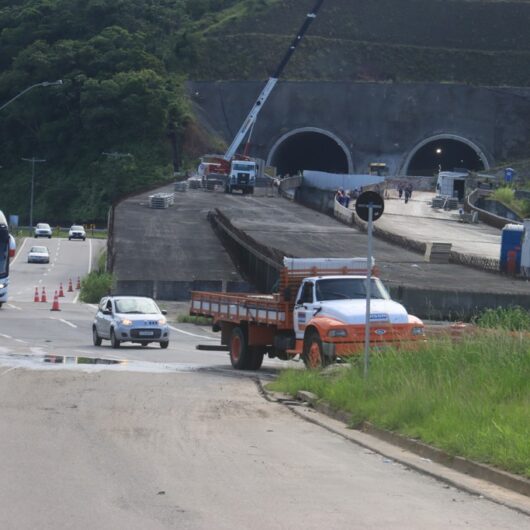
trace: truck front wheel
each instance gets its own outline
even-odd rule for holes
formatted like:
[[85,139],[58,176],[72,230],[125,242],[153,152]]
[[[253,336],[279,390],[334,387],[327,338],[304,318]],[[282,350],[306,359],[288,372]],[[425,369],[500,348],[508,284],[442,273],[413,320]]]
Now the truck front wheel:
[[308,334],[304,341],[304,347],[302,356],[305,366],[310,369],[317,369],[326,365],[326,359],[324,355],[321,339],[317,331],[313,331]]

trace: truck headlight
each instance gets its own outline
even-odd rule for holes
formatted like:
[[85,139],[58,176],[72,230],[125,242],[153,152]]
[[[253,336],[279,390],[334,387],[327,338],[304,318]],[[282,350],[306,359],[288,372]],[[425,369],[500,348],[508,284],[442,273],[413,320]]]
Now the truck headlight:
[[130,326],[132,325],[132,321],[129,319],[122,319],[121,322],[122,325],[126,326]]
[[415,336],[424,335],[424,328],[422,327],[413,327],[411,331],[412,335]]
[[328,332],[328,336],[331,337],[346,337],[347,335],[347,330],[345,329],[333,329]]

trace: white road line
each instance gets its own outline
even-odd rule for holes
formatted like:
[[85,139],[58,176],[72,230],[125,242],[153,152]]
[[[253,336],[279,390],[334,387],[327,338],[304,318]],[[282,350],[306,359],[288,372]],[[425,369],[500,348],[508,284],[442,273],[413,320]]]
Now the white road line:
[[18,367],[12,367],[8,369],[1,373],[0,372],[0,376],[3,376],[9,372],[16,369]]
[[14,264],[21,253],[22,250],[25,245],[27,238],[24,238],[21,245],[20,246],[16,253],[15,257],[11,261],[11,265],[13,265]]
[[88,270],[88,274],[90,274],[92,267],[92,243],[91,238],[88,239],[89,245],[89,259]]
[[12,337],[8,335],[2,334],[0,334],[0,338],[1,337],[8,339],[12,339]]
[[179,329],[174,327],[170,325],[169,327],[170,329],[183,334],[191,336],[208,340],[213,340],[217,341],[218,339],[219,338],[210,337],[196,334]]
[[23,344],[26,344],[27,342],[21,339],[14,339],[15,341]]
[[73,328],[77,328],[78,326],[64,319],[55,317],[48,317],[48,318],[59,321]]
[[[19,311],[21,311],[23,310],[19,307],[11,304],[7,304],[8,306],[9,307]],[[16,293],[19,294],[21,293]]]

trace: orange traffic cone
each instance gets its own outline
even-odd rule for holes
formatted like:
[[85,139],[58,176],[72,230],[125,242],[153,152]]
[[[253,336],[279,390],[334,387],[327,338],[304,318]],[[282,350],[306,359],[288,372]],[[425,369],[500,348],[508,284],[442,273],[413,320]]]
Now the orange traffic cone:
[[67,291],[69,292],[73,292],[73,289],[71,277],[69,280],[68,287]]
[[58,294],[59,297],[63,297],[65,296],[64,293],[62,283],[61,281],[60,286]]
[[58,294],[56,290],[54,296],[54,297],[51,309],[51,311],[60,311],[59,305]]
[[82,288],[81,287],[80,279],[78,276],[77,281],[76,289],[78,290]]
[[42,288],[42,292],[40,301],[43,302],[47,302],[47,297],[44,285]]
[[35,288],[34,302],[40,302],[40,300],[38,291],[38,287]]

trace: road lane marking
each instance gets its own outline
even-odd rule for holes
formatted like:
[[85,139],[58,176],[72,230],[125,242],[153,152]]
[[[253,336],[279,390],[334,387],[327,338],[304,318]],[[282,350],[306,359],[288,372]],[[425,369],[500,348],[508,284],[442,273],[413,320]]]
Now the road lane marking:
[[1,337],[8,339],[12,339],[12,337],[8,335],[2,334],[0,334],[0,338]]
[[[7,304],[7,306],[16,310],[22,311],[22,308],[19,307],[12,304]],[[18,293],[16,294],[20,294],[22,293]]]
[[213,340],[217,341],[219,339],[218,338],[201,335],[196,334],[179,329],[174,327],[170,325],[169,328],[174,331],[187,335],[203,339],[209,340]]
[[88,239],[89,245],[89,257],[88,274],[90,274],[92,266],[92,243],[91,238]]
[[64,319],[55,317],[48,317],[48,318],[59,321],[73,328],[77,328],[78,326]]
[[20,247],[17,251],[15,257],[11,261],[11,265],[15,265],[14,264],[21,253],[23,248],[25,245],[27,238],[24,238]]
[[27,342],[21,339],[14,339],[16,342],[24,344],[27,344]]
[[3,376],[9,372],[14,370],[18,367],[12,367],[8,369],[1,373],[0,372],[0,376]]

